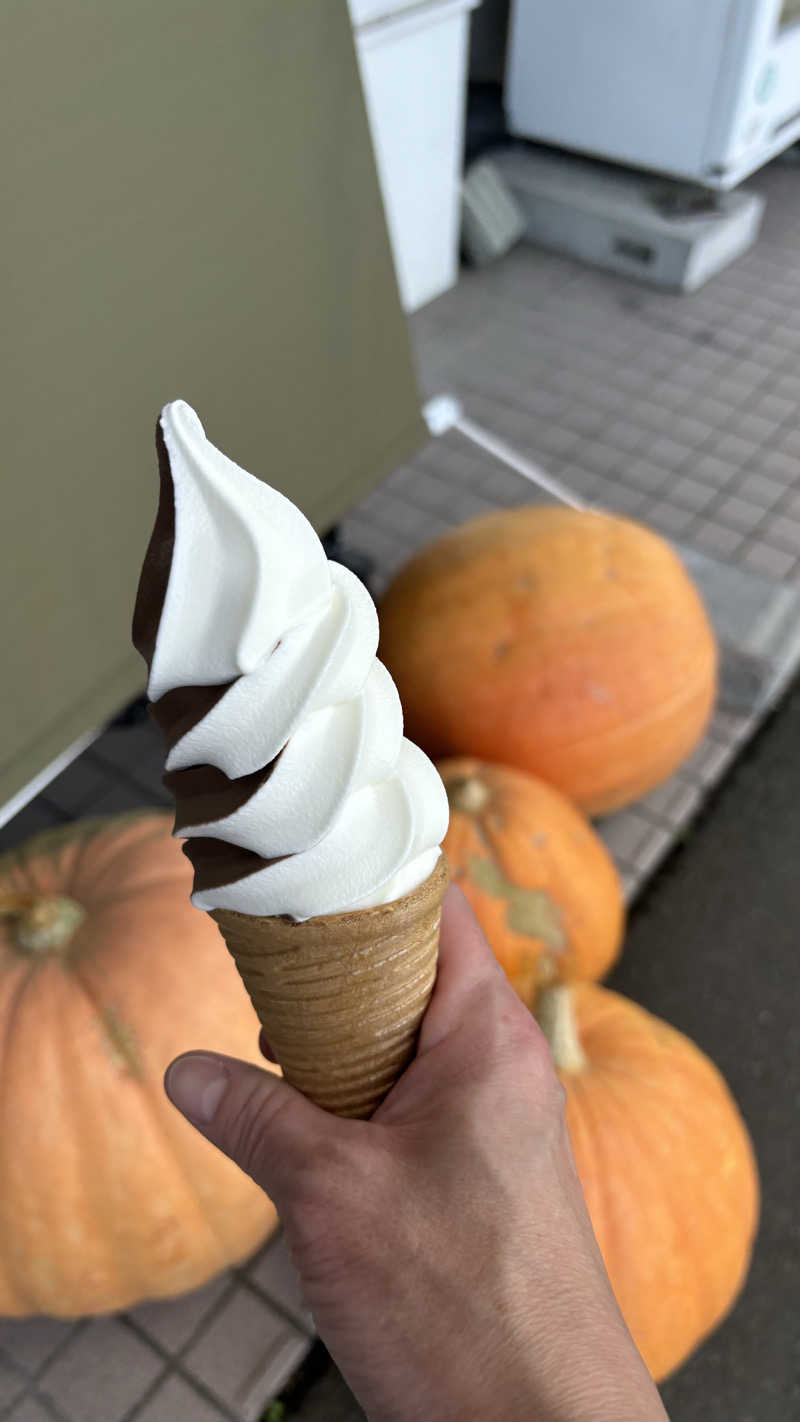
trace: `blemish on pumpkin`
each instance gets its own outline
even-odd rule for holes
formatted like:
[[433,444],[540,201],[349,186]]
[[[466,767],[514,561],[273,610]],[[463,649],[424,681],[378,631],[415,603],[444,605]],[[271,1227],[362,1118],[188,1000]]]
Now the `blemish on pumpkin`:
[[470,863],[470,874],[477,886],[495,897],[507,900],[508,904],[506,915],[507,926],[514,932],[543,941],[550,951],[557,954],[563,952],[567,946],[562,914],[559,908],[543,890],[524,888],[507,879],[498,866],[490,861],[472,856]]
[[548,843],[548,837],[546,833],[539,831],[541,832],[536,832],[530,836],[530,844],[536,849],[541,849],[546,847]]
[[100,1013],[100,1020],[105,1035],[106,1045],[109,1049],[115,1065],[121,1070],[129,1072],[136,1080],[143,1081],[145,1077],[144,1065],[139,1048],[135,1031],[129,1024],[125,1023],[114,1008],[109,1004],[104,1004]]
[[607,704],[611,702],[612,696],[608,688],[600,683],[594,682],[588,682],[586,688],[589,699],[598,704]]
[[524,590],[530,590],[534,585],[534,580],[530,574],[522,573],[517,577],[517,588]]
[[495,644],[493,655],[496,661],[501,661],[508,655],[511,649],[512,645],[510,641]]

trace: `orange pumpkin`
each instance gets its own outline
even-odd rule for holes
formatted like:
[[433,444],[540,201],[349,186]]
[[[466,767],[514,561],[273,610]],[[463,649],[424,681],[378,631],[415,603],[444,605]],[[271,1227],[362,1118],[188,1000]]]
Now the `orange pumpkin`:
[[686,758],[703,734],[714,704],[717,658],[714,638],[700,598],[674,551],[663,539],[638,524],[608,514],[553,507],[526,507],[482,516],[446,534],[410,562],[390,585],[381,608],[381,656],[396,681],[404,707],[408,735],[434,756],[466,754],[508,764],[543,777],[590,814],[604,814],[638,798],[667,777]]
[[191,869],[170,833],[171,817],[147,812],[117,819],[79,822],[40,836],[0,858],[0,999],[3,1076],[0,1091],[4,1147],[0,1161],[0,1314],[73,1316],[121,1309],[143,1299],[172,1296],[200,1285],[222,1269],[250,1254],[276,1226],[275,1210],[257,1186],[183,1120],[164,1095],[162,1080],[168,1061],[187,1048],[207,1047],[260,1063],[257,1018],[213,921],[190,905]]
[[537,1010],[567,1095],[567,1120],[577,1167],[593,1226],[622,1314],[655,1380],[671,1373],[728,1313],[746,1278],[758,1219],[759,1195],[758,1175],[749,1135],[728,1087],[713,1063],[685,1036],[627,1000],[594,984],[550,987],[542,993]]
[[624,904],[618,874],[609,852],[586,820],[558,791],[526,773],[469,759],[440,761],[438,767],[447,791],[451,814],[444,847],[453,880],[461,886],[508,978],[523,1001],[531,1005],[538,987],[555,979],[598,978],[609,969],[619,950],[624,924]]

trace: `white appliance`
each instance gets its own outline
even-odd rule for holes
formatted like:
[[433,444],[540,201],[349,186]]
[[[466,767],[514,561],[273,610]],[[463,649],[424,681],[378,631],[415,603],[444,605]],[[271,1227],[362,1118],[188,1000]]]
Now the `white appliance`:
[[800,0],[513,0],[506,93],[509,124],[515,134],[618,163],[643,168],[719,188],[731,188],[800,137]]
[[469,14],[478,0],[349,0],[364,91],[402,302],[406,311],[413,311],[454,285],[458,271],[461,183],[468,52]]

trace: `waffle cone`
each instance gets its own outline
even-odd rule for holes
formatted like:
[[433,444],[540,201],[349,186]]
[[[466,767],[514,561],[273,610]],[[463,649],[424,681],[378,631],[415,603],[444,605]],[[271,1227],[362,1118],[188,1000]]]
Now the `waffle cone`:
[[259,917],[222,909],[212,911],[287,1081],[318,1105],[338,1115],[366,1119],[372,1114],[413,1056],[418,1030],[432,991],[436,970],[442,902],[449,878],[443,855],[428,880],[403,898],[384,905],[296,922],[286,917]]

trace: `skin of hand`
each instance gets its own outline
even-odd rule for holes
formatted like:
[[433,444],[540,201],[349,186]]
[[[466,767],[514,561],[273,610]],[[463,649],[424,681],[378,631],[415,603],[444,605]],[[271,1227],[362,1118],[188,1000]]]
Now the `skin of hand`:
[[266,1190],[278,1209],[307,1302],[321,1337],[372,1422],[455,1422],[471,1416],[523,1422],[666,1422],[666,1412],[617,1308],[587,1214],[566,1130],[564,1096],[545,1041],[533,1017],[510,988],[460,890],[451,887],[445,900],[436,986],[422,1025],[416,1057],[369,1122],[340,1120],[316,1107],[275,1075],[238,1061],[203,1052],[188,1053],[171,1064],[165,1082],[169,1098],[197,1128]]

